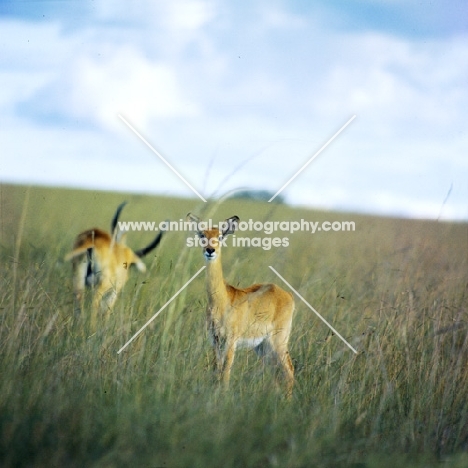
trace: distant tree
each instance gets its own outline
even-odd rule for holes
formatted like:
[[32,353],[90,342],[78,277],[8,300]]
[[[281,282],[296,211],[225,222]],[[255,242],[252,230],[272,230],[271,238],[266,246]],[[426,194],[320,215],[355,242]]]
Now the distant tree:
[[[274,196],[276,192],[271,191],[267,190],[261,190],[247,189],[235,193],[231,198],[238,199],[248,199],[256,201],[268,201]],[[283,204],[285,203],[285,199],[283,195],[279,194],[271,203]]]

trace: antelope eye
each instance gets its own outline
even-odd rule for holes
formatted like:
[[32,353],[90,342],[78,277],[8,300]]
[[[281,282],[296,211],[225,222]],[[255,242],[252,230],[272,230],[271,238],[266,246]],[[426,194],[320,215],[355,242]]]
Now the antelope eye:
[[199,233],[198,235],[200,239],[206,238],[205,237],[205,235],[203,233]]
[[218,238],[219,241],[222,241],[223,240],[223,236],[221,235],[219,235]]

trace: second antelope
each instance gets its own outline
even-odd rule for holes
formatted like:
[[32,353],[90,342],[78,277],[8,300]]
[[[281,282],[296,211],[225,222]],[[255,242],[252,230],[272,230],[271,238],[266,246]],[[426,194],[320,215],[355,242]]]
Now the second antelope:
[[93,310],[110,310],[113,306],[118,294],[128,280],[129,269],[133,264],[140,272],[146,272],[146,267],[141,259],[159,245],[163,232],[162,230],[149,245],[139,250],[135,251],[126,246],[124,237],[117,227],[118,219],[122,210],[127,202],[123,202],[117,209],[111,223],[111,234],[96,227],[82,232],[76,238],[73,249],[64,259],[73,261],[73,284],[75,300],[75,310],[79,312],[83,304],[84,292],[86,288],[95,288],[93,304]]
[[236,348],[254,348],[257,353],[272,358],[282,370],[287,383],[287,397],[291,395],[294,382],[294,370],[288,350],[288,343],[291,330],[294,307],[293,295],[274,284],[255,284],[249,287],[240,289],[225,283],[221,262],[221,247],[224,239],[235,231],[239,221],[237,215],[228,219],[223,223],[223,228],[201,229],[201,220],[190,212],[186,217],[196,228],[207,264],[207,280],[206,284],[208,296],[207,315],[207,322],[209,333],[215,352],[215,363],[224,383],[228,385]]

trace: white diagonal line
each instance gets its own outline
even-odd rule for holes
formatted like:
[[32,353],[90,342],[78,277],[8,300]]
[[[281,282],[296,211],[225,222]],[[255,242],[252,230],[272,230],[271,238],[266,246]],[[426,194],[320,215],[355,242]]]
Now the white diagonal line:
[[300,174],[319,154],[339,135],[356,117],[356,115],[354,115],[325,143],[299,170],[271,197],[271,199],[267,202],[270,202],[280,193]]
[[193,281],[207,266],[203,266],[196,274],[192,276],[192,278],[188,281],[171,297],[169,301],[168,301],[161,307],[159,311],[152,316],[139,331],[135,333],[132,337],[117,353],[118,355],[149,325],[173,300]]
[[157,155],[176,175],[196,194],[202,201],[206,203],[207,201],[174,167],[146,140],[124,117],[119,113],[118,116],[137,136]]
[[268,266],[289,288],[308,306],[326,325],[345,343],[355,354],[359,354],[358,353],[341,335],[310,305],[291,284],[284,279],[272,266]]

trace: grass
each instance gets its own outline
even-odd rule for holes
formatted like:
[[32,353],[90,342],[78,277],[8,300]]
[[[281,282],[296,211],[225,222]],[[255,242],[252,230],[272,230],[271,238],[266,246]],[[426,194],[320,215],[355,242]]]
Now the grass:
[[[289,248],[228,248],[223,253],[224,274],[231,284],[243,286],[262,281],[281,282],[267,267],[274,266],[360,353],[355,355],[298,299],[290,346],[297,378],[292,401],[285,401],[268,371],[264,372],[253,352],[237,352],[230,391],[224,393],[215,383],[210,365],[211,353],[206,336],[204,316],[206,296],[202,274],[119,356],[117,351],[204,263],[199,249],[186,249],[184,233],[167,233],[160,247],[146,259],[148,274],[133,273],[110,318],[93,331],[85,312],[77,319],[73,314],[70,265],[62,261],[78,231],[94,226],[107,228],[116,206],[125,198],[130,202],[122,214],[124,220],[182,219],[189,210],[201,213],[203,206],[193,200],[1,185],[0,388],[0,465],[7,467],[52,466],[245,467],[407,467],[468,466],[468,315],[468,226],[464,224],[378,218],[309,211],[285,206],[235,200],[210,205],[214,219],[224,219],[236,213],[243,220],[354,220],[356,232],[279,234],[290,238]],[[151,233],[135,232],[128,234],[128,245],[138,248],[151,240]]]

